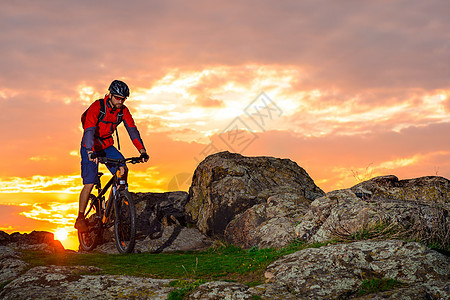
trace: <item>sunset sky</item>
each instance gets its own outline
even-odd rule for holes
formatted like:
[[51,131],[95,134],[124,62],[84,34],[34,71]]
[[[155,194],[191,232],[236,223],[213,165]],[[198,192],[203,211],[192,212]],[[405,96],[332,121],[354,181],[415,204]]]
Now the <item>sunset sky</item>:
[[[360,181],[376,176],[393,174],[402,179],[433,175],[450,178],[450,6],[447,0],[362,1],[358,0],[331,1],[68,1],[3,1],[0,5],[0,106],[1,110],[0,185],[0,229],[9,233],[66,229],[70,237],[62,243],[68,248],[78,248],[73,226],[78,206],[78,194],[81,188],[79,149],[81,137],[80,116],[92,101],[104,96],[111,81],[119,78],[129,85],[132,93],[125,104],[130,108],[150,156],[150,163],[130,166],[130,190],[137,192],[188,190],[191,176],[197,165],[206,155],[225,150],[249,156],[270,156],[291,159],[306,170],[320,188],[326,191],[350,187]],[[124,156],[138,155],[121,124],[120,140]]]

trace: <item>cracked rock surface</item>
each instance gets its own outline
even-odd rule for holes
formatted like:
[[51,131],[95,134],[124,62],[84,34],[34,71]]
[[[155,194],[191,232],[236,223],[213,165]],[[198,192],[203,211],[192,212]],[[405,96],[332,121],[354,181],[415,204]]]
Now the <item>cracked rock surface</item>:
[[104,275],[88,275],[101,270],[95,267],[75,266],[70,267],[66,266],[43,266],[33,268],[28,271],[8,284],[0,294],[0,299],[167,299],[170,292],[175,289],[168,286],[171,280],[167,279],[156,279],[126,276]]
[[267,267],[265,276],[271,282],[286,286],[289,291],[299,297],[337,299],[351,296],[358,290],[364,279],[380,278],[392,278],[411,287],[418,285],[426,289],[423,283],[434,283],[436,290],[430,289],[425,290],[436,299],[443,295],[450,297],[449,291],[450,261],[449,257],[428,248],[418,243],[406,242],[395,240],[385,241],[363,241],[346,244],[340,244],[316,248],[309,248],[286,256],[278,260]]

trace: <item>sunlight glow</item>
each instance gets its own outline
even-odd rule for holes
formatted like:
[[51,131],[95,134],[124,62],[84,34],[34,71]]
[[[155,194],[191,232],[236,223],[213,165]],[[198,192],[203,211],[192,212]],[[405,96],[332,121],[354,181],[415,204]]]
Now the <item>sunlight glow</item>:
[[40,156],[33,156],[35,157],[30,157],[30,160],[33,161],[43,161],[56,160],[56,157]]
[[20,93],[19,92],[11,89],[3,88],[5,89],[0,89],[0,98],[5,99],[11,98],[16,96]]
[[394,169],[404,167],[418,162],[419,160],[419,156],[413,156],[415,157],[406,158],[402,158],[391,161],[384,162],[378,165],[377,168],[392,169]]
[[[414,124],[425,125],[435,120],[450,121],[450,118],[443,103],[447,98],[448,91],[440,90],[431,95],[416,89],[402,91],[402,95],[376,105],[366,100],[375,97],[372,93],[349,95],[337,87],[324,88],[298,89],[302,81],[307,77],[302,70],[295,66],[265,65],[223,66],[213,65],[200,70],[189,70],[171,69],[149,88],[141,87],[132,95],[139,100],[135,115],[137,120],[145,120],[149,130],[159,132],[167,132],[172,138],[182,141],[204,141],[208,132],[222,132],[235,118],[246,115],[245,110],[263,90],[283,112],[283,117],[271,123],[265,130],[287,130],[306,137],[323,136],[337,132],[341,135],[353,135],[371,132],[371,127],[383,124],[397,132]],[[190,132],[180,130],[174,133],[173,129],[190,127]],[[383,90],[372,92],[383,94]],[[422,105],[417,105],[421,98]],[[213,103],[207,99],[214,99]],[[218,105],[208,106],[212,103]]]
[[60,241],[63,241],[67,239],[68,235],[68,233],[66,229],[64,228],[59,228],[54,234],[56,239]]
[[79,85],[78,88],[79,98],[87,105],[91,103],[92,103],[93,99],[100,98],[101,94],[95,91],[95,88],[91,86],[89,86],[84,83],[84,84]]
[[140,191],[166,192],[166,186],[170,179],[166,177],[161,175],[159,171],[155,167],[151,167],[143,171],[133,171],[129,176],[129,189],[136,192]]
[[430,112],[430,115],[434,117],[435,118],[439,118],[446,114],[447,114],[445,107],[442,102],[446,100],[446,96],[442,94],[435,94],[437,95],[432,95],[423,97],[423,108]]
[[37,203],[32,205],[32,209],[30,211],[19,213],[22,215],[32,219],[43,221],[47,221],[54,224],[64,225],[73,224],[77,214],[78,207],[78,203],[69,203],[65,204],[61,203],[47,203],[45,204],[41,203]]
[[328,176],[326,180],[316,180],[324,190],[331,190],[347,188],[351,187],[361,182],[369,180],[375,177],[387,175],[389,174],[397,173],[404,168],[410,167],[423,161],[429,159],[430,156],[441,155],[448,155],[450,152],[439,152],[437,153],[431,153],[427,155],[417,155],[410,157],[402,158],[398,158],[390,161],[386,161],[375,164],[371,163],[366,166],[360,167],[351,166],[347,167],[335,167],[328,173],[323,176]]
[[76,175],[64,175],[55,177],[49,176],[36,175],[29,177],[13,177],[4,179],[0,179],[0,193],[17,193],[19,192],[24,193],[28,192],[39,193],[53,193],[57,192],[70,193],[79,193],[79,189],[81,182],[79,173]]
[[[165,132],[175,128],[190,127],[189,137],[182,138],[183,133],[171,134],[172,137],[178,140],[192,140],[192,132],[197,132],[197,139],[202,140],[206,136],[206,132],[221,131],[235,118],[245,114],[246,107],[263,91],[271,95],[287,116],[293,114],[302,104],[298,101],[299,97],[291,92],[299,77],[299,70],[288,66],[268,65],[220,66],[210,66],[200,71],[182,71],[178,69],[169,70],[167,74],[159,80],[155,82],[151,88],[139,88],[132,96],[140,101],[134,115],[136,120],[160,120],[160,128],[149,127],[152,131]],[[301,96],[306,95],[303,90]]]
[[11,226],[12,225],[8,225],[8,227],[0,227],[0,231],[9,232],[7,233],[17,231],[17,229],[16,228]]

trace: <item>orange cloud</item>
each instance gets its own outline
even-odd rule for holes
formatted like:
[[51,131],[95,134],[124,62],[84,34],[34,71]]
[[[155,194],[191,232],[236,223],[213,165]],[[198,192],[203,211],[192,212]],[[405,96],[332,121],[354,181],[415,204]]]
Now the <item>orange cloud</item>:
[[31,206],[29,210],[20,213],[28,218],[43,221],[47,221],[54,224],[63,225],[71,225],[75,219],[77,215],[78,203],[68,203],[64,204],[60,203],[51,202],[47,203],[36,203]]
[[225,106],[223,101],[221,100],[210,98],[201,98],[196,100],[196,104],[203,107],[223,107]]
[[433,125],[422,127],[413,127],[396,132],[373,132],[361,135],[347,136],[333,136],[305,137],[291,133],[278,131],[269,131],[262,133],[258,133],[258,138],[253,141],[244,152],[245,155],[268,155],[284,158],[288,158],[297,162],[300,166],[304,167],[313,179],[321,182],[320,187],[327,191],[350,187],[357,182],[353,173],[366,174],[362,177],[392,174],[402,178],[409,178],[432,175],[438,175],[450,178],[450,142],[442,138],[442,133],[450,129],[450,122],[445,124]]
[[30,208],[29,206],[10,205],[6,205],[0,204],[0,215],[1,219],[0,224],[0,229],[10,233],[18,231],[23,232],[30,232],[34,230],[43,230],[50,231],[56,226],[53,224],[45,220],[40,220],[29,218],[22,214],[22,212],[28,212]]

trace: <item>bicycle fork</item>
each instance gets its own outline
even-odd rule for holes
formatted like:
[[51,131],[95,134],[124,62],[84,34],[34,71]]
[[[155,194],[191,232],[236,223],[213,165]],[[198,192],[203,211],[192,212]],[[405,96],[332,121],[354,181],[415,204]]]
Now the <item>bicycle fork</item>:
[[102,223],[105,224],[106,224],[111,214],[111,211],[113,206],[113,202],[114,196],[115,198],[114,191],[115,187],[113,185],[112,189],[113,189],[110,194],[107,202],[106,203],[106,207],[105,212],[103,215]]
[[104,214],[103,215],[103,223],[106,224],[108,220],[111,215],[111,211],[114,206],[114,202],[117,201],[117,195],[119,191],[118,187],[123,184],[124,188],[127,189],[126,183],[125,180],[121,179],[120,175],[121,176],[120,170],[119,168],[116,172],[115,177],[112,182],[112,188],[107,202],[107,206]]

